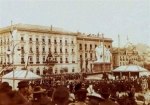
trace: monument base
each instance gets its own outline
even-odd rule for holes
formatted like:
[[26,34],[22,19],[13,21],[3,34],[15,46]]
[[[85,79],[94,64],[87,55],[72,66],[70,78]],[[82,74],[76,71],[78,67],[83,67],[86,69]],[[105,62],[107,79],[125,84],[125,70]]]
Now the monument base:
[[[105,71],[106,72],[110,72],[111,70],[111,63],[107,62],[103,63],[105,62],[94,62],[93,65],[94,65],[93,72],[96,73]],[[104,66],[105,64],[105,68]]]

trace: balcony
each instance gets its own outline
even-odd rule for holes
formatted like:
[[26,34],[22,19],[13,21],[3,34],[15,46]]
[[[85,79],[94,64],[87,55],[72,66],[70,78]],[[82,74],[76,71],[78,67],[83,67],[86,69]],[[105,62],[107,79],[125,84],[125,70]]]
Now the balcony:
[[68,43],[65,43],[65,46],[68,46]]
[[34,54],[33,51],[29,51],[29,54]]
[[79,52],[83,52],[83,49],[81,48],[80,47]]
[[43,50],[42,54],[46,54],[45,50],[44,52]]
[[67,60],[66,63],[69,63]]
[[88,51],[91,53],[94,51],[91,49]]
[[85,52],[88,52],[88,49],[85,49]]
[[75,63],[75,61],[72,61],[72,63]]
[[23,61],[21,61],[21,64],[25,64],[25,62]]
[[42,45],[45,45],[45,42],[43,40]]
[[60,43],[60,46],[63,46],[63,43]]
[[32,41],[30,39],[29,44],[32,44]]
[[75,43],[71,43],[71,46],[75,46]]
[[28,63],[33,64],[32,60],[31,62]]
[[37,60],[36,64],[40,64],[39,60],[38,62]]
[[24,40],[20,40],[20,43],[25,43],[25,41]]
[[63,61],[60,61],[60,63],[63,63]]
[[36,45],[39,45],[40,44],[39,41],[36,41]]

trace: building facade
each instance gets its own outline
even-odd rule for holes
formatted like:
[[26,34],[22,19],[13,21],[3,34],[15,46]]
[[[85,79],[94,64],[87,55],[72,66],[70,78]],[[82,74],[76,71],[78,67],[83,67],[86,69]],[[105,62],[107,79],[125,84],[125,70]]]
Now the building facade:
[[[48,27],[49,26],[43,26],[24,24],[15,24],[17,25],[10,26],[3,28],[0,29],[0,70],[4,67],[10,66],[11,68],[12,63],[15,65],[16,69],[22,69],[26,67],[28,68],[26,69],[33,71],[34,73],[43,74],[44,69],[45,70],[49,70],[49,67],[52,71],[52,73],[71,72],[80,72],[81,70],[81,62],[82,64],[82,68],[85,68],[92,71],[93,67],[92,63],[96,60],[95,53],[95,47],[99,45],[99,44],[103,39],[105,47],[112,49],[112,42],[113,42],[111,38],[103,38],[98,36],[100,35],[85,35],[84,33],[76,32],[70,32],[63,29],[57,28],[52,26]],[[48,64],[47,61],[49,54],[51,54],[51,60],[57,62]],[[14,36],[12,33],[12,28],[17,31]],[[21,50],[21,52],[18,56],[17,52],[17,48]],[[12,51],[11,55],[7,53],[8,50]]]

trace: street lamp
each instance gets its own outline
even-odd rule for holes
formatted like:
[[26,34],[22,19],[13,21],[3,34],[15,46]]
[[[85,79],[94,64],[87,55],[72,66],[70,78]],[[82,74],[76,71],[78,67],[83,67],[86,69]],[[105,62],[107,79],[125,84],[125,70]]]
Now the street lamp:
[[[14,56],[15,52],[14,54],[16,46],[20,43],[21,42],[19,42],[15,44],[13,40],[12,41],[12,52],[9,48],[6,53],[10,55],[11,55],[12,59],[13,71],[13,90],[15,87],[15,80],[14,67],[15,67],[14,62]],[[17,50],[17,54],[20,54],[21,52],[20,48],[18,46]]]
[[[8,46],[8,51],[7,49],[6,53],[11,56],[12,60],[13,70],[13,89],[15,89],[15,80],[14,67],[15,67],[14,62],[14,58],[15,50],[16,46],[21,42],[17,42],[15,43],[13,32],[13,31],[17,31],[12,29],[12,23],[11,26],[11,33],[12,39],[11,44],[12,52]],[[19,47],[19,45],[17,49],[17,54],[20,54],[21,52],[21,51]],[[16,34],[16,33],[15,32],[15,34]]]

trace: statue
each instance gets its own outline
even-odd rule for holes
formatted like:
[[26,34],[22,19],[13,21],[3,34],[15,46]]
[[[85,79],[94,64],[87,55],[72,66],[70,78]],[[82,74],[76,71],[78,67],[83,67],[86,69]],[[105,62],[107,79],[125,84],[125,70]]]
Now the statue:
[[[110,62],[110,60],[112,56],[112,55],[109,49],[108,49],[104,46],[103,46],[102,42],[98,47],[95,48],[97,61],[95,62],[105,62],[103,61],[108,62]],[[104,51],[104,55],[103,53]]]

